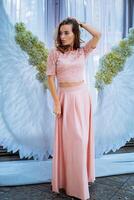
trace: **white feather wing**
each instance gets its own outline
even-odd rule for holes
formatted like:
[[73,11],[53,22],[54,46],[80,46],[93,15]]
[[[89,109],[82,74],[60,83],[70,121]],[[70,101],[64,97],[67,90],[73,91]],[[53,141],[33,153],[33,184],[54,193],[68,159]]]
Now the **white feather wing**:
[[103,155],[103,153],[107,153],[111,150],[115,151],[126,144],[125,143],[128,141],[132,138],[134,138],[134,53],[132,56],[128,58],[125,64],[124,70],[119,73],[113,80],[112,84],[108,85],[102,90],[99,92],[98,97],[98,103],[96,111],[94,115],[94,119],[95,139],[95,145],[96,157],[99,157]]
[[0,66],[0,127],[0,143],[9,150],[15,151],[19,150],[20,155],[21,157],[25,156],[27,157],[34,156],[34,158],[42,159],[46,159],[50,153],[52,155],[53,137],[54,123],[54,119],[51,106],[47,104],[52,105],[52,100],[48,90],[45,91],[42,84],[36,78],[36,69],[32,66],[28,64],[28,56],[20,48],[16,43],[14,38],[15,34],[15,31],[6,14],[1,0],[0,2]]

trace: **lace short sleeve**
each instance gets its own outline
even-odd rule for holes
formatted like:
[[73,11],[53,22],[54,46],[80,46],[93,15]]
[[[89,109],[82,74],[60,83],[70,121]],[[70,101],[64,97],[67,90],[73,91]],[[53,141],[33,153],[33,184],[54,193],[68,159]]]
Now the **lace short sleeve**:
[[56,51],[53,47],[53,49],[51,49],[48,55],[47,62],[46,75],[56,75],[56,68],[57,56]]
[[84,54],[86,58],[88,57],[89,53],[90,53],[97,47],[93,47],[92,44],[91,40],[89,41],[82,47]]

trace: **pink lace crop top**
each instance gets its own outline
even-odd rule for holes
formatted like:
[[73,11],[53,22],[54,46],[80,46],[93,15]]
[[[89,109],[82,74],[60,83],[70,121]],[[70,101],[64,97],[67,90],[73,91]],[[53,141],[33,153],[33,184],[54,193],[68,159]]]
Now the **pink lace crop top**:
[[55,48],[51,49],[51,50],[49,53],[47,61],[47,66],[46,75],[56,75],[58,83],[59,82],[75,82],[79,81],[84,80],[84,68],[86,59],[88,55],[93,49],[90,44],[91,43],[87,42],[86,45],[76,50],[63,53],[58,50]]

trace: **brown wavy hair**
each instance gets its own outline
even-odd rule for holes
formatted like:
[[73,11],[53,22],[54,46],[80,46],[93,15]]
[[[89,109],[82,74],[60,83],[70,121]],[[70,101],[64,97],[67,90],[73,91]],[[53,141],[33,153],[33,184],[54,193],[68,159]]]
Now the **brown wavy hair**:
[[72,24],[72,31],[74,34],[74,41],[73,50],[77,50],[75,49],[80,48],[80,40],[81,42],[80,35],[80,31],[78,22],[73,18],[69,18],[69,17],[65,19],[58,25],[58,26],[55,38],[55,45],[57,49],[63,53],[67,51],[69,49],[70,45],[63,45],[60,38],[60,29],[62,25],[71,24]]

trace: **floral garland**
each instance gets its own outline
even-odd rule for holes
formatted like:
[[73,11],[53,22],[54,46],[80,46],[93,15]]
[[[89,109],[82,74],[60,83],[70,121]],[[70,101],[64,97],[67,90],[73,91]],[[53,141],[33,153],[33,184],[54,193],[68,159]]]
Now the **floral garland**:
[[129,31],[128,37],[120,41],[118,46],[117,47],[113,47],[110,53],[104,55],[99,61],[99,71],[95,74],[96,82],[95,86],[98,90],[103,89],[105,85],[110,84],[111,84],[113,79],[119,72],[123,70],[124,66],[125,63],[127,58],[133,54],[133,48],[132,48],[134,45],[134,28],[130,28]]
[[45,47],[44,43],[40,41],[39,41],[37,37],[33,36],[32,32],[26,30],[25,24],[21,22],[22,23],[16,23],[15,26],[16,35],[15,38],[16,42],[20,45],[21,49],[25,51],[29,56],[29,60],[28,60],[31,65],[35,66],[38,72],[36,76],[36,78],[42,82],[46,90],[47,87],[48,89],[47,80],[47,76],[45,75],[46,69],[46,64],[48,55],[48,51]]

